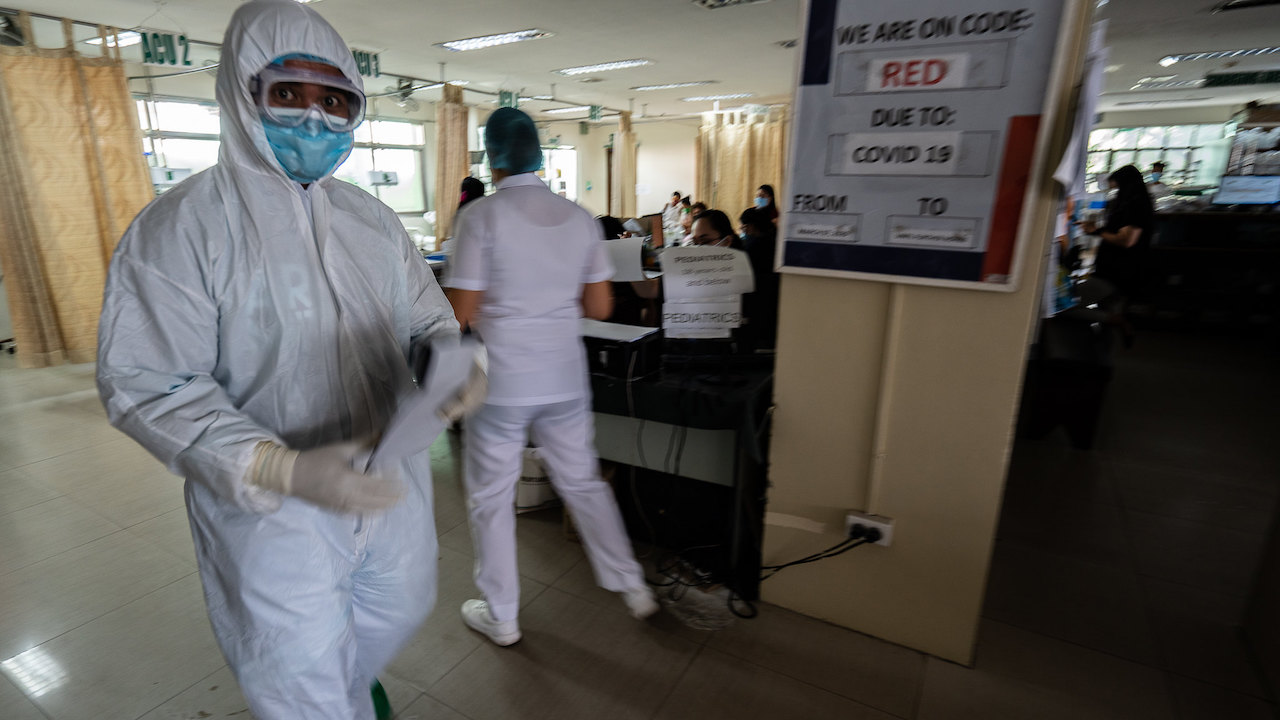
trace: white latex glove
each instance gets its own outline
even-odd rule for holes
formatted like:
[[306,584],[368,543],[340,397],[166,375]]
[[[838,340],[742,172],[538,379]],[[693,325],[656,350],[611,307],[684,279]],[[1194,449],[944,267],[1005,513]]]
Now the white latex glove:
[[471,414],[482,405],[487,396],[488,386],[486,367],[487,363],[477,359],[470,372],[467,382],[453,399],[444,403],[439,410],[440,416],[448,422],[453,423]]
[[355,442],[338,443],[304,451],[291,450],[271,442],[261,442],[255,449],[255,456],[250,468],[248,483],[262,488],[298,498],[319,506],[346,513],[370,513],[385,510],[396,504],[403,495],[404,488],[398,478],[362,473],[354,469],[353,462],[368,450],[363,443]]

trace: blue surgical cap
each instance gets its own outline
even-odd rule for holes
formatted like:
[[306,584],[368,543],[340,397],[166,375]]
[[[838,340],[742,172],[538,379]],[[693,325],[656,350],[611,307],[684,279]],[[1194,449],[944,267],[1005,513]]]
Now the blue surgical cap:
[[515,108],[502,107],[491,114],[485,126],[485,146],[491,168],[506,170],[513,174],[533,172],[542,168],[543,156],[535,124],[527,114]]

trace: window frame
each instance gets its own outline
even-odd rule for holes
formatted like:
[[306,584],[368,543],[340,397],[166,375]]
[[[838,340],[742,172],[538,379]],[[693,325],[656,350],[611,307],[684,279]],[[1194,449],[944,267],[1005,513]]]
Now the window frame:
[[[149,95],[145,93],[130,93],[135,103],[142,103],[144,111],[137,113],[141,128],[140,147],[147,157],[148,167],[161,167],[156,148],[163,152],[164,139],[212,141],[220,143],[220,135],[158,129],[155,125],[158,119],[154,104],[158,102],[184,103],[206,107],[219,107],[215,101],[187,97],[166,95]],[[421,145],[374,142],[354,142],[353,149],[370,149],[376,170],[377,149],[407,150],[416,153],[418,171],[422,180],[421,207],[406,209],[391,208],[399,215],[422,215],[433,209],[433,187],[428,172],[430,165],[428,154],[427,131],[426,125],[435,121],[420,120],[370,115],[363,122],[395,122],[419,126],[423,141]],[[359,186],[382,201],[381,188],[377,186]],[[147,122],[142,125],[144,116]]]
[[[1101,170],[1091,171],[1096,174],[1109,174],[1125,164],[1116,162],[1117,154],[1124,154],[1134,159],[1155,152],[1160,160],[1169,162],[1171,157],[1181,154],[1180,173],[1190,173],[1198,153],[1212,141],[1228,136],[1230,123],[1181,123],[1181,124],[1099,128],[1092,128],[1087,145],[1085,167],[1098,167],[1094,164],[1097,156],[1106,156]],[[1169,145],[1174,127],[1194,127],[1187,144]],[[1157,129],[1162,130],[1162,140],[1158,147],[1144,147],[1141,140]],[[1221,128],[1215,139],[1201,137],[1208,126],[1216,126]],[[1172,187],[1179,187],[1184,184],[1180,178],[1170,177],[1161,181]],[[1133,142],[1119,143],[1119,139],[1131,139]],[[1149,165],[1138,169],[1145,174]]]

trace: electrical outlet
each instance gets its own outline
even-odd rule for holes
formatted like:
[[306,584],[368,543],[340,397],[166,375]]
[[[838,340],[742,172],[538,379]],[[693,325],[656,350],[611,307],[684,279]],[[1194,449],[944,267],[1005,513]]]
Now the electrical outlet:
[[846,516],[846,537],[854,526],[860,524],[869,529],[874,528],[880,531],[881,538],[873,544],[887,547],[891,545],[893,532],[893,522],[891,518],[854,511],[849,511]]

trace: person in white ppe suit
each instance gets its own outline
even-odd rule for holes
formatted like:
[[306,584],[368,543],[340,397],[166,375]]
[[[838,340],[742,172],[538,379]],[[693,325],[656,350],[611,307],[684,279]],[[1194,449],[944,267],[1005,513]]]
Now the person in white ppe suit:
[[364,474],[352,468],[361,443],[382,431],[412,381],[407,358],[412,342],[456,336],[459,330],[442,292],[392,210],[361,190],[330,176],[352,148],[352,131],[363,117],[364,94],[352,55],[339,35],[315,12],[291,0],[255,0],[237,8],[226,31],[215,89],[222,116],[219,162],[149,204],[125,233],[111,262],[99,331],[98,387],[111,421],[185,479],[185,497],[208,609],[217,640],[255,716],[261,720],[372,718],[376,676],[407,641],[435,603],[436,552],[429,456],[422,452],[383,474]]
[[464,476],[476,559],[475,582],[485,598],[466,601],[461,609],[465,624],[502,646],[517,642],[521,636],[517,619],[520,593],[515,532],[514,500],[526,439],[531,436],[545,461],[553,487],[572,512],[599,585],[622,595],[632,614],[641,619],[659,610],[630,544],[611,488],[601,479],[594,445],[585,351],[580,335],[581,317],[604,319],[611,313],[610,268],[599,224],[584,209],[552,192],[534,173],[542,166],[542,154],[533,120],[519,110],[501,107],[486,122],[485,143],[497,191],[468,205],[455,233],[457,245],[445,284],[460,325],[472,327],[488,347],[490,395],[465,426]]

